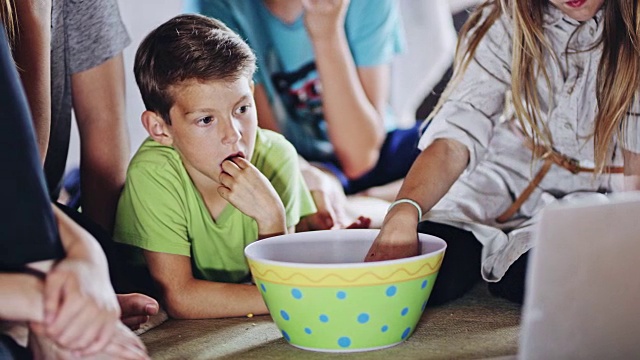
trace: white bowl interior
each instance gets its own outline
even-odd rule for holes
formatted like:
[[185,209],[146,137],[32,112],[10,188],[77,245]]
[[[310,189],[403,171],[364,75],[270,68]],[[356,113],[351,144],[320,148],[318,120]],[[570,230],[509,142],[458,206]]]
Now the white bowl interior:
[[[375,229],[346,229],[340,230],[315,231],[283,235],[261,240],[248,245],[245,250],[246,256],[257,261],[267,261],[304,264],[345,264],[362,263],[379,230]],[[442,251],[446,248],[446,243],[442,240],[431,235],[419,234],[420,248],[422,256],[430,255],[437,252]]]

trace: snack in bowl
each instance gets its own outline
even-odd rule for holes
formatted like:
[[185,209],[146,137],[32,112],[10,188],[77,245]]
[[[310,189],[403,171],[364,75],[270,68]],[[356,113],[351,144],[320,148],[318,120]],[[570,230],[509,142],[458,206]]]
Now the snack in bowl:
[[369,229],[345,229],[298,233],[273,237],[250,244],[245,251],[253,277],[270,311],[272,318],[290,345],[309,350],[335,352],[348,352],[374,350],[395,345],[407,339],[413,332],[424,310],[443,258],[446,246],[444,240],[425,234],[419,234],[421,254],[415,257],[376,262],[362,262],[379,230]]

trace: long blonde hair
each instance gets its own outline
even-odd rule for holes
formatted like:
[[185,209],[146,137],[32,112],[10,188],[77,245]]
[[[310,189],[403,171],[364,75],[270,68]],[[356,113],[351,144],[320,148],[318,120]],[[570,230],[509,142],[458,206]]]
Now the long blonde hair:
[[17,33],[17,18],[15,12],[15,8],[13,4],[13,0],[0,0],[0,20],[3,24],[9,41],[10,46],[13,48]]
[[[512,44],[511,89],[515,114],[523,129],[532,129],[527,135],[536,144],[549,148],[553,146],[553,139],[545,123],[541,121],[540,100],[536,85],[537,79],[541,74],[550,89],[550,80],[545,69],[544,54],[555,56],[543,32],[543,18],[545,7],[551,6],[548,0],[487,0],[475,9],[461,30],[454,63],[454,74],[438,104],[428,118],[429,121],[442,106],[463,75],[472,59],[480,42],[490,28],[503,13],[510,13],[513,24]],[[615,135],[621,135],[622,123],[627,120],[627,115],[640,87],[640,10],[637,0],[606,0],[604,4],[603,29],[602,37],[594,46],[602,46],[602,55],[598,67],[596,83],[596,97],[598,109],[595,119],[594,138],[594,146],[596,170],[599,174],[604,171],[608,158],[612,155],[609,150]]]

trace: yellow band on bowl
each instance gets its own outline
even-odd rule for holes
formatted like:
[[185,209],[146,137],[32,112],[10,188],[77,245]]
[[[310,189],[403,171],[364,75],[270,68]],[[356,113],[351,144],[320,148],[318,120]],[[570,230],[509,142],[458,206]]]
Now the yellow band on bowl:
[[295,286],[322,287],[349,286],[366,286],[406,281],[427,276],[438,271],[444,254],[440,253],[438,255],[417,261],[379,266],[372,265],[364,267],[344,268],[324,268],[312,267],[306,268],[282,266],[262,263],[249,259],[249,263],[253,277],[263,281],[280,284],[285,284]]

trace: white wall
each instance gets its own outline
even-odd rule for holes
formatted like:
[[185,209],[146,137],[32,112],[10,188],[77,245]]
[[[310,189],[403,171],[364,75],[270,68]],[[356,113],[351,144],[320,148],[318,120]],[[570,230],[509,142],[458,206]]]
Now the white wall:
[[404,52],[399,56],[395,58],[392,64],[391,95],[391,105],[395,113],[399,127],[409,127],[414,125],[416,120],[416,111],[433,88],[438,83],[449,67],[453,59],[457,37],[447,0],[400,0],[399,2],[405,31],[406,47]]
[[[140,115],[144,108],[133,74],[133,61],[137,47],[147,33],[163,22],[180,13],[182,8],[182,0],[118,0],[121,16],[129,32],[131,43],[124,51],[126,86],[126,119],[129,130],[131,149],[131,156],[135,152],[141,143],[146,137],[146,133],[140,122]],[[67,165],[67,170],[79,165],[79,139],[76,125],[74,121]]]

